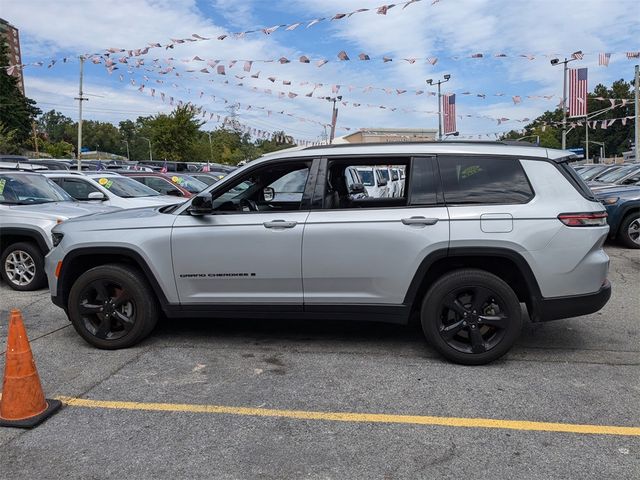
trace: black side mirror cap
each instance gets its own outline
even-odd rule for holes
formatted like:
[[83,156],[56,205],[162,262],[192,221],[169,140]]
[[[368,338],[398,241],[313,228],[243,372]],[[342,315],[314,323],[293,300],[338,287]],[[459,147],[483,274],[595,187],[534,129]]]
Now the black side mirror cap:
[[195,216],[206,215],[212,213],[213,209],[212,198],[211,194],[206,194],[202,195],[197,195],[191,200],[191,204],[187,211],[191,214]]

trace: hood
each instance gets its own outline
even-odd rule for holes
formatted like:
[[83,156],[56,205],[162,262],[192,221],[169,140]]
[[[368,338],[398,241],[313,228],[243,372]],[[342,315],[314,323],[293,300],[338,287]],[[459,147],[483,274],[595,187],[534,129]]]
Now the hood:
[[622,196],[626,198],[635,197],[640,197],[640,187],[636,186],[623,186],[615,185],[608,188],[603,188],[598,190],[594,192],[598,198],[602,198],[614,196]]
[[77,202],[63,201],[61,202],[56,202],[28,205],[4,205],[6,210],[3,209],[3,215],[18,216],[22,218],[47,219],[55,221],[58,219],[66,220],[72,218],[99,213],[109,212],[117,210],[117,208],[100,205],[88,204]]
[[177,204],[185,202],[187,198],[164,195],[157,195],[159,196],[143,197],[128,198],[125,200],[131,200],[131,202],[134,206],[134,208],[140,207],[155,206],[161,206]]
[[116,209],[110,212],[70,219],[56,226],[53,230],[62,232],[69,231],[113,231],[120,230],[171,226],[175,219],[175,215],[160,212],[162,206],[157,206],[127,209]]

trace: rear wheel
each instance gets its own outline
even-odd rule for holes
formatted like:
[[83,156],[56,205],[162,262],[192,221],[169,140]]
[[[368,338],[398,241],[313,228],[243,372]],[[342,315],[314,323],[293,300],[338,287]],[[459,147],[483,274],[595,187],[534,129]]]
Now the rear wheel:
[[640,211],[635,211],[626,216],[621,224],[619,234],[619,240],[627,247],[629,248],[640,249]]
[[76,331],[89,343],[99,348],[108,349],[125,348],[134,345],[150,334],[157,322],[158,315],[155,297],[145,278],[137,269],[124,265],[101,265],[91,269],[80,276],[73,285],[70,292],[68,306],[69,317]]
[[44,256],[37,246],[28,242],[18,242],[9,246],[5,249],[0,257],[0,272],[3,278],[12,289],[20,291],[30,291],[39,289],[45,286],[46,282],[46,275],[44,271]]
[[520,333],[522,325],[522,315],[519,300],[511,288],[500,278],[486,271],[471,269],[462,269],[445,274],[429,289],[423,301],[421,312],[421,321],[424,333],[430,344],[447,359],[460,364],[475,365],[486,364],[504,355],[512,346]]

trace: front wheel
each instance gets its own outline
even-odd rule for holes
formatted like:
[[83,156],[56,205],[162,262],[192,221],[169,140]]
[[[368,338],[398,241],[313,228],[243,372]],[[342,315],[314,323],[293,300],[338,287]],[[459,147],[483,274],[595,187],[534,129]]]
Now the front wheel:
[[69,317],[75,329],[87,342],[96,347],[104,349],[116,349],[129,347],[139,342],[149,334],[157,323],[158,313],[154,294],[141,272],[127,265],[114,264],[95,267],[82,274],[73,285],[69,294],[68,309]]
[[1,268],[0,273],[2,277],[12,289],[20,291],[30,291],[40,289],[46,285],[46,276],[44,270],[44,256],[37,246],[31,243],[25,242],[19,242],[8,246],[3,252],[0,258],[0,262]]
[[446,358],[456,363],[471,365],[486,364],[502,356],[512,347],[522,328],[522,315],[519,300],[509,285],[498,277],[486,271],[473,269],[461,269],[446,274],[434,283],[425,296],[421,311],[421,322],[425,336],[431,345]]
[[636,211],[627,215],[620,226],[619,237],[621,241],[627,248],[640,249],[640,211]]

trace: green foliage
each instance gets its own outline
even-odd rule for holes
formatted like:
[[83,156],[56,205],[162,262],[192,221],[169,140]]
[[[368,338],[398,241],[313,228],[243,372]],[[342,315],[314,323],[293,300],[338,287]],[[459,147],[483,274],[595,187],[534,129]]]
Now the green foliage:
[[47,142],[43,145],[42,149],[53,158],[71,158],[74,150],[74,146],[72,144],[62,140],[54,143]]
[[1,123],[0,124],[0,154],[19,154],[20,152],[19,142],[17,140],[17,131],[14,129],[10,129]]
[[[8,75],[4,68],[0,68],[0,123],[14,133],[12,137],[17,146],[27,141],[32,131],[32,122],[41,111],[35,105],[34,101],[24,96],[20,91],[18,87],[18,78]],[[8,48],[5,42],[0,42],[0,65],[9,65],[8,56]]]

